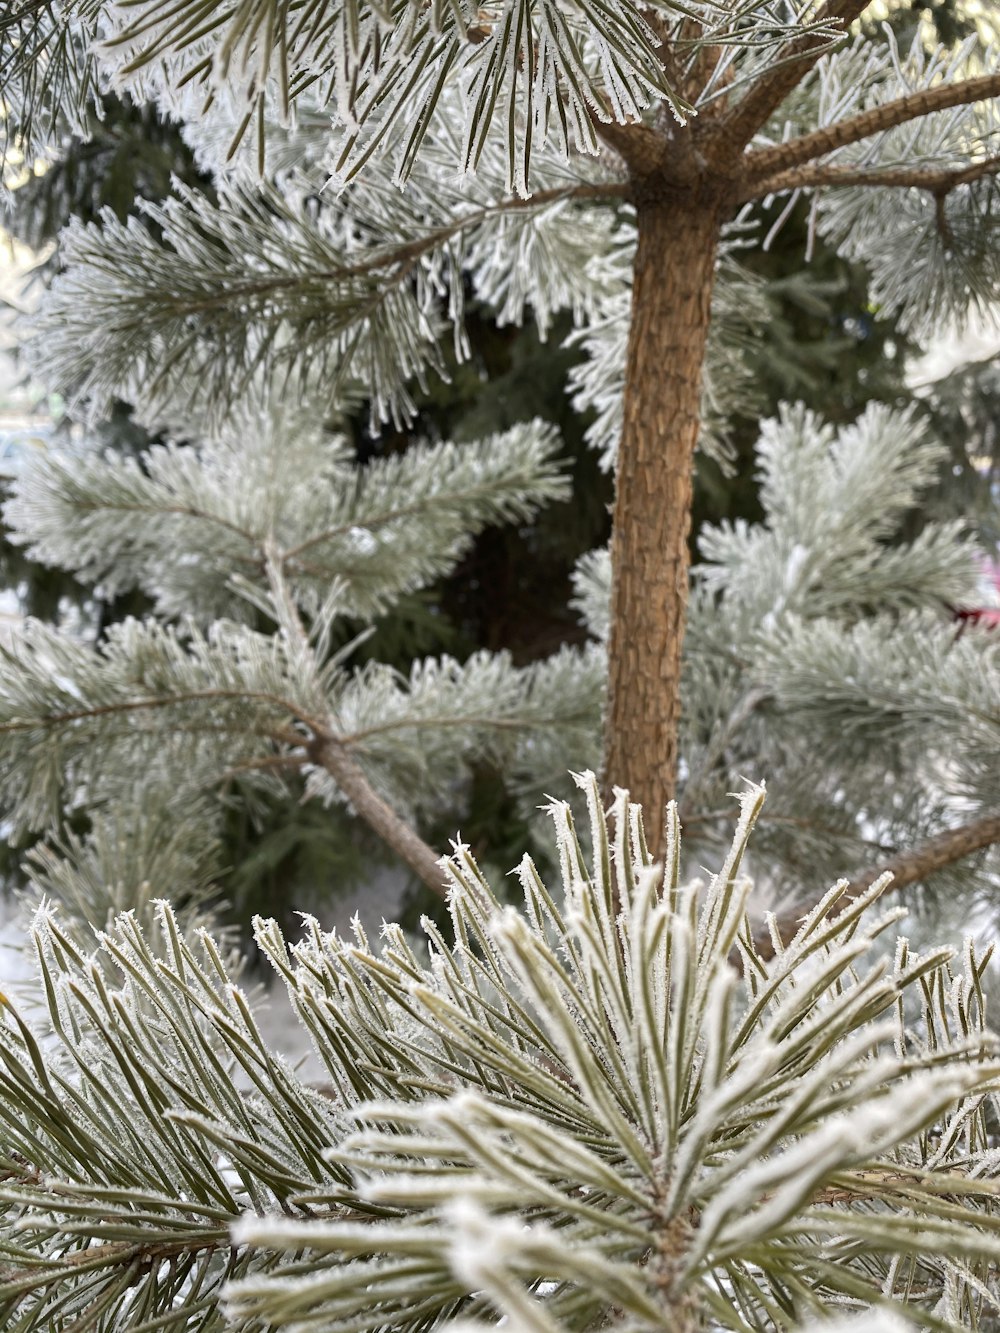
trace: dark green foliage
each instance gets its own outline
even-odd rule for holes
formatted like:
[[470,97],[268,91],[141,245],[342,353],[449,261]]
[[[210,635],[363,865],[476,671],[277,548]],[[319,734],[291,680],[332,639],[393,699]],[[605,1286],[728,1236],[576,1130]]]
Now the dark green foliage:
[[[881,21],[887,23],[902,47],[907,47],[918,33],[921,24],[931,24],[937,41],[946,46],[955,45],[973,36],[982,34],[984,22],[990,22],[989,6],[972,8],[966,5],[965,0],[930,0],[920,8],[891,4],[888,13]],[[865,24],[867,34],[875,40],[883,39],[884,32],[880,23],[869,21]]]
[[[547,506],[530,524],[491,529],[480,535],[454,574],[421,603],[440,627],[438,642],[419,651],[447,651],[465,656],[479,648],[508,649],[520,663],[535,660],[553,651],[561,643],[582,639],[582,627],[568,607],[571,571],[580,555],[604,543],[609,535],[612,479],[598,468],[596,456],[583,442],[586,423],[569,405],[566,378],[579,353],[562,345],[571,328],[568,319],[561,319],[546,342],[542,342],[534,326],[499,328],[481,312],[474,312],[466,325],[474,354],[467,363],[449,363],[449,381],[435,380],[418,401],[418,415],[409,431],[387,430],[374,438],[367,434],[368,409],[361,409],[353,419],[354,439],[361,459],[402,451],[412,438],[471,440],[537,416],[557,424],[570,470],[573,498]],[[387,648],[388,624],[363,646],[362,653],[402,665]],[[415,655],[414,645],[399,641],[394,645],[408,660]],[[415,613],[414,630],[428,627]]]
[[[745,352],[755,388],[746,410],[730,422],[729,441],[736,458],[729,476],[711,458],[699,457],[691,536],[694,545],[702,524],[743,517],[754,522],[761,518],[753,460],[761,419],[774,416],[781,402],[805,401],[832,425],[852,422],[871,400],[902,405],[911,398],[905,381],[906,359],[915,349],[891,320],[882,319],[868,297],[868,274],[862,265],[845,260],[817,236],[810,247],[808,201],[801,202],[780,225],[767,248],[753,245],[741,257],[741,264],[764,281],[772,313],[764,340],[750,343]],[[758,217],[759,234],[766,238],[779,221],[782,203]]]
[[342,808],[328,808],[318,803],[294,803],[289,800],[266,802],[251,817],[242,801],[236,799],[227,806],[220,831],[226,867],[223,878],[227,904],[223,918],[236,926],[252,963],[257,957],[248,927],[256,915],[276,919],[292,936],[297,932],[299,912],[323,913],[331,898],[359,887],[366,872],[370,875],[373,861],[386,860],[385,848],[359,834],[356,820],[351,820]]
[[960,366],[931,384],[917,390],[935,434],[947,447],[951,456],[951,466],[943,471],[940,483],[927,502],[935,513],[945,516],[964,515],[976,524],[988,546],[1000,544],[1000,519],[995,499],[1000,492],[1000,436],[997,423],[1000,419],[1000,358],[992,356]]
[[29,247],[42,251],[73,218],[83,222],[97,221],[107,208],[122,222],[144,202],[159,202],[171,194],[175,180],[212,194],[211,182],[199,169],[177,126],[149,106],[137,106],[127,95],[120,99],[106,93],[87,115],[87,137],[65,131],[49,157],[47,169],[31,176],[12,194],[5,224],[6,229]]

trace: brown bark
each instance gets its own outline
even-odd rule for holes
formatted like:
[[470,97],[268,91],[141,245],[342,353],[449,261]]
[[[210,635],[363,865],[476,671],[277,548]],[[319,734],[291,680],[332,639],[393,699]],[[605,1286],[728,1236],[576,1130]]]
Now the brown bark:
[[655,855],[659,849],[665,804],[673,797],[676,777],[682,643],[688,592],[690,519],[693,457],[699,430],[701,384],[722,207],[721,201],[702,188],[664,189],[637,197],[637,242],[624,399],[624,422],[618,457],[612,544],[613,574],[607,710],[605,726],[605,790],[625,785],[646,811],[648,841]]
[[329,735],[315,740],[308,748],[311,757],[327,771],[354,806],[358,815],[416,874],[429,889],[442,899],[446,897],[446,877],[438,856],[375,790],[358,762],[343,744]]
[[[693,454],[698,437],[702,370],[708,332],[716,250],[721,222],[740,200],[755,197],[780,174],[842,146],[934,111],[1000,95],[1000,75],[914,93],[787,144],[747,153],[746,144],[830,45],[813,31],[785,44],[773,65],[737,103],[711,107],[688,127],[636,125],[597,128],[623,159],[628,170],[638,232],[612,539],[612,594],[605,743],[604,791],[623,785],[646,811],[648,841],[655,855],[661,845],[663,809],[675,791],[680,709],[681,659],[688,589]],[[864,0],[828,0],[816,17],[848,25],[864,9]],[[941,194],[968,177],[962,176],[919,181]],[[975,175],[990,169],[974,164]]]
[[[831,49],[830,41],[812,33],[807,33],[788,42],[776,52],[768,70],[720,121],[714,137],[720,150],[732,157],[738,155],[763,125],[793,91],[821,57]],[[867,7],[871,0],[829,0],[815,13],[815,21],[823,25],[842,24],[845,32]]]
[[990,156],[961,169],[854,168],[835,164],[806,164],[754,182],[747,187],[742,197],[743,201],[762,198],[771,193],[789,192],[796,189],[853,186],[891,188],[912,188],[926,190],[940,197],[959,187],[1000,172],[1000,156]]
[[912,93],[776,146],[749,153],[744,168],[751,179],[758,179],[814,160],[836,150],[935,112],[1000,97],[1000,73],[947,84],[942,84]]
[[617,154],[632,172],[646,176],[652,175],[662,165],[666,145],[663,136],[652,128],[641,123],[621,123],[613,120],[604,122],[592,111],[591,123],[598,137]]
[[[886,892],[894,892],[909,886],[948,866],[1000,841],[1000,812],[992,812],[971,822],[940,834],[916,848],[901,853],[873,869],[860,873],[848,883],[829,914],[833,919],[853,900],[863,893],[883,874],[889,873],[894,877]],[[802,920],[816,904],[807,902],[777,917],[776,924],[780,938],[785,945],[793,938]],[[763,959],[773,958],[774,948],[769,932],[761,931],[754,936],[755,949]]]

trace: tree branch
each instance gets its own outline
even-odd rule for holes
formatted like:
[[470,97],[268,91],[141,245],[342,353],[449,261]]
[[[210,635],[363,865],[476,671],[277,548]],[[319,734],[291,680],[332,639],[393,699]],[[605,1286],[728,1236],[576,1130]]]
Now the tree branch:
[[[216,689],[187,692],[165,698],[148,698],[86,708],[29,720],[16,719],[0,725],[0,735],[37,729],[136,711],[162,709],[188,702],[243,699],[265,702],[282,708],[305,723],[314,732],[314,739],[296,738],[312,761],[325,768],[354,806],[358,814],[414,871],[439,897],[445,897],[445,877],[438,864],[438,856],[376,792],[358,763],[321,720],[309,717],[293,702],[262,692]],[[275,756],[264,761],[254,760],[241,764],[239,768],[300,766],[304,761],[295,756]],[[221,777],[232,776],[232,769]]]
[[[411,503],[399,506],[368,518],[357,517],[314,534],[295,545],[277,553],[275,557],[280,567],[294,562],[300,569],[320,570],[318,566],[303,565],[297,558],[304,552],[318,545],[345,535],[360,526],[368,530],[387,525],[400,519],[423,513],[437,502],[438,496],[431,496]],[[478,492],[473,488],[465,491],[454,491],[448,495],[448,503],[460,503],[475,497]]]
[[[439,857],[378,793],[342,738],[336,734],[331,718],[313,728],[314,737],[302,746],[311,761],[324,768],[354,807],[357,814],[417,875],[437,897],[446,898],[446,879]],[[265,567],[275,606],[283,631],[294,640],[303,656],[311,661],[318,679],[320,665],[300,615],[299,609],[284,580],[281,568],[281,555],[273,539],[269,537],[265,543]]]
[[[31,719],[15,718],[0,723],[0,735],[20,733],[136,711],[166,709],[181,704],[194,702],[243,700],[266,703],[300,720],[313,731],[320,729],[323,723],[304,712],[295,702],[264,691],[214,688],[181,692],[167,696],[154,696],[83,708],[58,713],[44,714]],[[266,735],[280,738],[277,733],[268,728]]]
[[[952,864],[1000,841],[1000,810],[938,835],[911,851],[900,853],[877,867],[859,874],[849,881],[827,916],[832,919],[873,884],[883,874],[891,874],[892,881],[887,890],[894,892],[921,881]],[[781,942],[786,945],[794,936],[802,920],[813,907],[814,903],[805,903],[777,916],[775,923]],[[754,946],[761,958],[767,960],[774,956],[774,946],[769,932],[761,930],[754,933]]]
[[747,156],[745,166],[747,178],[751,181],[809,162],[844,147],[932,113],[1000,96],[1000,74],[992,74],[914,92],[782,144],[752,152]]
[[965,168],[956,170],[895,168],[869,170],[832,164],[808,164],[778,173],[749,186],[740,199],[741,203],[779,193],[805,188],[864,186],[925,189],[940,198],[960,186],[1000,172],[1000,155],[985,158]]
[[[669,142],[666,136],[652,127],[640,122],[624,124],[615,120],[603,121],[591,110],[590,121],[596,134],[625,164],[632,175],[642,177],[654,175],[662,166],[667,152]],[[627,195],[629,186],[623,183],[619,186],[621,195]]]
[[[193,506],[177,505],[164,505],[137,503],[101,502],[86,500],[73,500],[66,502],[75,510],[82,513],[106,513],[115,512],[183,516],[219,526],[245,540],[251,545],[260,544],[261,537],[220,516]],[[248,561],[250,557],[237,557]]]
[[114,1267],[151,1264],[180,1255],[231,1247],[228,1229],[177,1238],[159,1237],[148,1242],[114,1241],[86,1247],[51,1261],[43,1267],[35,1264],[11,1273],[0,1284],[0,1297],[6,1300],[13,1297],[16,1303],[41,1289],[57,1285],[67,1278]]
[[[793,91],[821,57],[831,50],[831,41],[813,30],[785,44],[776,54],[767,71],[733,108],[719,119],[712,136],[716,152],[722,156],[736,157],[746,146],[761,127]],[[840,22],[845,32],[867,7],[871,0],[827,0],[816,15],[815,25],[825,27]]]
[[[381,297],[388,286],[402,280],[419,258],[462,233],[504,213],[537,210],[565,200],[595,200],[627,197],[629,188],[626,182],[608,181],[561,186],[538,192],[526,198],[510,196],[462,215],[453,222],[433,228],[407,241],[381,248],[360,261],[296,273],[272,273],[221,286],[203,295],[180,297],[160,304],[173,317],[196,315],[258,298],[267,299],[282,293],[293,293],[304,284],[330,284],[369,279],[375,296]],[[123,332],[133,327],[146,329],[148,322],[148,310],[144,308],[130,323],[123,322],[119,325]],[[388,277],[385,270],[395,270]]]
[[447,897],[446,880],[441,859],[376,791],[361,767],[342,743],[330,734],[318,738],[306,747],[311,758],[326,770],[353,805],[358,815],[416,874],[429,889],[443,900]]

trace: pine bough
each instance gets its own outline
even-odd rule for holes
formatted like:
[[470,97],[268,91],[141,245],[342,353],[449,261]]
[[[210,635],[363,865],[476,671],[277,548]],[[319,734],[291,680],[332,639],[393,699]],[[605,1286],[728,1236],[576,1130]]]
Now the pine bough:
[[[487,760],[532,808],[539,789],[562,796],[567,767],[597,765],[610,579],[608,552],[594,552],[579,564],[576,603],[593,637],[523,668],[499,652],[415,661],[405,676],[378,661],[358,666],[350,635],[454,567],[475,532],[492,523],[523,519],[566,494],[553,427],[533,421],[473,443],[422,445],[359,469],[307,397],[292,410],[266,382],[227,424],[187,446],[158,445],[134,461],[83,446],[39,453],[24,465],[3,513],[15,539],[43,562],[74,571],[109,595],[138,588],[154,602],[154,616],[112,627],[99,646],[41,624],[28,625],[3,653],[0,677],[0,798],[14,834],[57,831],[67,815],[109,811],[130,827],[152,819],[175,850],[197,825],[210,842],[227,796],[250,808],[303,795],[350,807],[434,889],[443,887],[435,851],[407,844],[404,826],[451,811],[472,764]],[[853,426],[834,429],[798,406],[763,424],[758,451],[764,522],[703,528],[685,649],[681,808],[689,845],[712,857],[724,842],[732,775],[768,776],[773,795],[754,848],[757,878],[785,891],[819,893],[814,866],[847,876],[968,821],[969,808],[993,813],[998,780],[1000,647],[986,631],[957,634],[949,609],[974,598],[979,548],[962,523],[927,522],[915,540],[902,540],[903,525],[937,474],[942,455],[914,413],[872,405]],[[940,877],[966,911],[973,889],[985,900],[996,865],[995,853]],[[160,854],[145,868],[144,838],[128,835],[137,862],[125,876],[133,885],[165,875]],[[165,880],[199,896],[199,878],[181,856]],[[107,856],[81,842],[70,859]],[[86,920],[105,925],[106,906]]]
[[266,1046],[250,1004],[206,931],[183,935],[168,904],[160,905],[158,946],[125,913],[84,952],[43,904],[32,928],[45,1011],[30,1025],[6,999],[0,1034],[0,1111],[4,1159],[0,1307],[7,1330],[200,1330],[423,1330],[497,1325],[527,1333],[611,1326],[632,1330],[787,1330],[831,1314],[894,1309],[932,1330],[988,1328],[996,1313],[1000,1228],[995,1134],[999,1065],[985,1023],[982,956],[880,948],[901,914],[878,910],[879,883],[835,917],[837,887],[765,965],[754,948],[745,912],[749,884],[739,867],[765,793],[748,789],[731,849],[708,885],[679,883],[679,823],[671,811],[665,865],[650,865],[638,809],[621,790],[607,819],[592,775],[582,775],[591,844],[585,854],[566,803],[552,805],[561,883],[554,893],[526,857],[517,870],[524,908],[503,907],[460,842],[448,862],[452,943],[428,922],[419,952],[394,925],[375,950],[359,928],[345,939],[307,919],[303,939],[288,945],[272,922],[258,921],[257,940],[284,981],[329,1082],[311,1087]]

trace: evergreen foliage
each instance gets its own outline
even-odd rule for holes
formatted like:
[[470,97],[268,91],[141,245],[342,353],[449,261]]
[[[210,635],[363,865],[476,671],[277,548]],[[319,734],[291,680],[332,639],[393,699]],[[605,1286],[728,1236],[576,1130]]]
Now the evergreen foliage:
[[[346,444],[301,407],[278,410],[248,406],[202,445],[158,445],[137,459],[87,448],[41,453],[24,467],[4,512],[14,538],[34,556],[75,572],[109,594],[141,589],[156,617],[112,626],[98,644],[34,622],[7,652],[3,696],[3,802],[15,829],[43,833],[88,810],[143,808],[190,823],[208,816],[216,837],[227,806],[242,805],[259,817],[303,794],[335,809],[356,798],[321,761],[323,737],[335,736],[397,812],[435,829],[484,760],[497,767],[513,797],[558,790],[575,755],[597,765],[610,579],[607,551],[593,553],[578,565],[575,599],[592,639],[521,667],[501,652],[414,660],[405,675],[375,659],[361,660],[342,626],[367,622],[453,565],[477,526],[527,515],[564,492],[551,429],[531,423],[477,444],[412,446],[406,454],[356,467]],[[956,636],[952,607],[975,604],[981,548],[962,520],[925,520],[913,538],[905,531],[945,457],[912,408],[900,412],[873,404],[854,425],[834,429],[803,408],[789,408],[763,428],[757,451],[762,521],[705,525],[700,534],[685,660],[681,808],[690,841],[713,856],[733,776],[770,777],[772,800],[757,839],[757,877],[792,893],[810,882],[816,863],[847,875],[995,804],[1000,746],[992,700],[1000,686],[996,636],[975,628]],[[996,870],[995,851],[939,881],[985,901]]]
[[[36,885],[65,901],[67,923],[45,902],[32,929],[43,1003],[34,1030],[5,996],[0,1034],[0,1309],[17,1333],[509,1327],[535,1333],[592,1328],[789,1331],[826,1316],[876,1310],[936,1329],[988,1328],[997,1320],[996,1043],[986,1029],[985,956],[923,953],[887,937],[901,913],[874,907],[887,881],[854,876],[817,897],[831,872],[941,829],[904,884],[996,844],[998,644],[950,618],[975,587],[977,548],[964,527],[945,519],[902,530],[941,462],[914,412],[872,406],[851,426],[786,407],[759,437],[763,522],[704,526],[683,663],[690,460],[707,443],[765,312],[760,284],[735,253],[777,198],[816,190],[811,226],[872,274],[872,292],[912,337],[996,298],[998,53],[842,40],[861,3],[620,4],[382,7],[276,0],[19,3],[0,19],[7,126],[29,147],[57,114],[77,118],[110,78],[179,112],[217,197],[186,188],[135,217],[71,226],[61,272],[35,324],[35,355],[96,414],[123,396],[167,439],[133,460],[85,448],[26,467],[6,514],[28,549],[116,592],[138,587],[155,608],[91,643],[35,622],[6,654],[0,699],[0,790],[13,827],[56,833],[34,859]],[[617,457],[614,561],[592,553],[576,579],[593,641],[522,668],[500,653],[418,661],[406,676],[356,656],[343,624],[371,619],[455,567],[476,529],[525,516],[563,493],[552,427],[532,421],[479,441],[427,444],[361,469],[328,427],[347,406],[365,401],[373,426],[412,418],[417,387],[470,353],[463,325],[470,297],[500,321],[575,322],[577,401],[596,412],[594,444]],[[424,952],[390,925],[380,952],[309,922],[296,944],[262,920],[256,941],[281,976],[329,1081],[315,1088],[271,1050],[216,941],[197,925],[215,870],[222,803],[282,792],[352,809],[447,903],[447,925],[426,922]],[[609,823],[595,777],[583,775],[591,845],[583,852],[566,805],[555,800],[557,892],[527,857],[516,871],[523,909],[505,908],[461,841],[445,864],[416,831],[487,760],[534,791],[547,773],[600,760],[596,723],[606,677],[608,765],[636,770],[650,821],[616,788]],[[810,905],[754,934],[741,864],[764,791],[749,787],[734,840],[709,884],[681,882],[679,824],[716,860],[722,795],[749,763],[771,768],[778,798],[754,851],[767,888],[800,887]],[[681,683],[680,808],[659,798],[674,787]],[[181,908],[152,901],[167,880]]]
[[45,145],[45,156],[12,180],[4,228],[37,252],[45,251],[71,219],[92,223],[108,208],[122,221],[135,210],[137,199],[160,201],[171,193],[173,179],[210,191],[211,179],[198,170],[193,153],[184,140],[177,124],[159,114],[155,105],[136,106],[128,99],[105,94],[87,116],[86,124],[72,132],[67,124],[57,138]]
[[[842,23],[861,16],[861,0],[838,0],[802,11],[780,4],[685,9],[573,11],[556,33],[548,9],[468,13],[457,7],[400,26],[399,16],[309,5],[301,15],[275,2],[207,11],[138,5],[67,4],[38,27],[37,59],[11,47],[12,106],[30,109],[33,95],[17,93],[57,28],[90,37],[90,73],[154,97],[184,119],[200,166],[218,175],[217,199],[185,188],[137,218],[69,229],[66,262],[35,325],[35,357],[97,414],[123,396],[151,429],[204,418],[213,430],[259,376],[303,386],[330,413],[361,396],[376,423],[407,421],[417,409],[413,388],[447,367],[446,334],[458,361],[470,354],[462,323],[470,294],[502,323],[532,316],[542,335],[568,314],[585,358],[573,372],[577,404],[596,413],[591,438],[610,461],[620,437],[634,462],[618,471],[614,577],[634,624],[612,623],[605,745],[608,766],[657,804],[676,788],[690,491],[685,475],[696,444],[715,446],[746,377],[746,350],[767,317],[761,290],[733,253],[777,198],[812,195],[812,227],[847,259],[870,266],[873,302],[915,338],[995,297],[997,50],[972,37],[956,46],[927,48],[922,30],[904,50],[893,32],[844,40]],[[677,484],[644,453],[639,421],[674,422]],[[696,268],[696,287],[714,301],[668,302],[648,336],[633,338],[662,290],[681,291]],[[255,179],[243,140],[256,112],[258,140],[276,147],[268,180]],[[640,759],[638,707],[663,761]],[[670,235],[687,237],[688,259],[671,259]],[[657,385],[656,365],[666,358],[678,371]]]
[[[319,93],[340,125],[336,148],[344,174],[352,174],[394,135],[399,177],[406,178],[430,131],[441,129],[440,100],[448,82],[462,83],[465,93],[455,124],[456,165],[478,168],[485,139],[495,118],[506,126],[505,172],[509,180],[523,182],[530,148],[553,142],[565,155],[571,148],[594,152],[598,142],[591,118],[592,108],[607,105],[616,120],[638,115],[662,102],[678,116],[690,109],[661,64],[656,24],[624,3],[596,7],[583,0],[561,14],[534,2],[517,11],[476,12],[461,4],[441,5],[423,15],[353,2],[339,7],[314,0],[303,6],[282,0],[264,7],[242,2],[205,8],[195,0],[183,0],[166,11],[153,0],[116,6],[97,0],[62,0],[58,7],[16,0],[0,26],[0,59],[13,124],[25,140],[36,137],[54,103],[78,114],[86,107],[104,62],[142,95],[184,90],[202,106],[220,83],[228,86],[242,112],[233,140],[238,143],[255,114],[262,118],[269,102],[284,116]],[[784,36],[800,30],[799,14],[778,0],[754,0],[731,9],[699,5],[696,10],[705,40],[725,45],[737,39],[748,16],[757,27],[750,58],[761,65]],[[836,24],[812,24],[819,37],[836,40]],[[687,6],[670,4],[664,13],[681,23]]]
[[830,923],[832,892],[770,964],[756,953],[745,912],[748,882],[739,867],[764,791],[746,791],[734,843],[707,887],[680,882],[677,813],[671,813],[665,865],[650,865],[638,809],[620,792],[609,824],[592,775],[584,775],[591,845],[585,854],[566,804],[553,804],[561,887],[553,893],[526,857],[517,871],[524,910],[503,907],[461,843],[448,863],[452,944],[427,922],[427,960],[392,926],[379,948],[308,925],[301,942],[288,946],[272,922],[260,921],[257,938],[284,982],[330,1082],[312,1088],[265,1044],[250,1004],[207,933],[183,935],[169,906],[159,906],[160,942],[150,942],[127,913],[99,936],[97,954],[83,952],[46,906],[31,929],[53,1038],[42,1041],[8,1001],[0,1034],[0,1114],[6,1145],[1,1309],[17,1333],[88,1326],[105,1330],[406,1329],[496,1325],[551,1333],[611,1323],[635,1329],[794,1329],[819,1316],[873,1306],[902,1312],[939,1331],[988,1326],[996,1305],[995,1042],[984,1032],[983,956],[918,955],[900,940],[892,963],[874,947],[901,916],[875,908],[881,883]]
[[[799,406],[764,424],[757,449],[762,522],[730,521],[701,528],[686,642],[683,696],[681,810],[689,841],[711,840],[713,821],[724,821],[725,797],[734,776],[769,777],[771,798],[757,835],[757,873],[794,892],[817,863],[848,876],[894,849],[907,847],[961,819],[964,811],[994,809],[1000,747],[995,704],[999,688],[1000,646],[986,630],[958,635],[948,608],[975,603],[979,546],[963,520],[927,521],[913,540],[903,539],[907,524],[946,453],[928,434],[914,407],[900,412],[872,404],[854,425],[836,430]],[[576,603],[597,639],[607,636],[610,567],[604,552],[589,555],[578,568]],[[970,907],[970,894],[991,901],[997,866],[994,850],[978,866],[957,868],[938,880],[934,901],[964,885],[957,916]]]
[[68,812],[166,804],[188,823],[206,813],[205,794],[235,783],[242,803],[293,793],[357,805],[359,792],[332,777],[316,749],[331,738],[395,808],[419,819],[441,808],[469,763],[486,757],[522,773],[552,770],[553,733],[561,767],[597,714],[600,679],[571,648],[534,667],[515,667],[507,655],[478,652],[463,663],[446,657],[415,662],[406,677],[376,661],[350,665],[354,643],[337,644],[342,621],[369,623],[397,600],[453,568],[477,528],[525,517],[565,493],[554,430],[535,421],[469,445],[427,444],[358,468],[344,439],[323,428],[304,402],[281,411],[273,394],[265,394],[199,445],[154,445],[139,459],[85,447],[41,453],[23,467],[6,510],[6,523],[32,556],[77,572],[109,597],[138,588],[150,600],[159,619],[116,623],[98,643],[31,621],[5,654],[3,788],[13,832],[55,829]]
[[[26,466],[7,511],[11,526],[29,534],[34,557],[69,568],[113,593],[139,586],[154,598],[155,611],[168,619],[188,615],[203,625],[247,607],[251,585],[259,591],[266,585],[260,571],[267,541],[276,544],[303,608],[312,617],[335,587],[339,613],[371,619],[402,595],[423,586],[453,566],[473,533],[489,524],[525,519],[539,506],[566,493],[553,459],[557,444],[553,431],[536,422],[460,447],[447,443],[414,447],[399,457],[374,460],[363,469],[352,467],[344,440],[325,431],[305,404],[283,406],[268,392],[264,402],[250,400],[199,448],[153,445],[139,460],[81,450],[44,454]],[[177,553],[198,553],[198,563],[177,559]],[[231,580],[245,569],[238,588]]]
[[[481,165],[473,192],[457,189],[446,153],[402,194],[373,170],[345,196],[324,195],[322,205],[305,208],[318,182],[276,190],[235,185],[215,204],[193,191],[142,211],[156,228],[107,217],[103,228],[72,227],[62,241],[66,272],[55,281],[38,329],[51,354],[50,373],[64,383],[76,383],[97,412],[116,396],[140,403],[146,415],[165,420],[178,408],[222,411],[239,398],[261,362],[325,388],[331,406],[343,391],[362,385],[376,422],[413,412],[406,382],[445,365],[439,343],[447,323],[462,320],[466,271],[474,271],[476,295],[495,300],[508,320],[523,316],[528,299],[542,331],[559,309],[601,308],[602,296],[587,271],[606,254],[612,263],[622,244],[607,213],[569,211],[556,200],[507,205],[495,157]],[[81,315],[84,302],[91,315],[75,333],[88,343],[62,360],[54,337],[71,308]],[[557,195],[578,179],[554,159],[546,182]],[[500,226],[503,260],[493,247]],[[497,255],[492,274],[483,261]],[[459,353],[468,353],[457,329]]]
[[[522,320],[528,307],[543,333],[560,309],[586,324],[579,337],[590,356],[577,373],[579,404],[599,409],[593,440],[603,452],[615,449],[617,384],[623,371],[634,232],[627,209],[606,207],[625,192],[621,171],[610,158],[565,157],[538,144],[532,153],[530,198],[510,197],[506,175],[507,135],[492,121],[472,176],[455,176],[461,149],[454,128],[468,97],[444,89],[433,129],[401,192],[394,185],[390,138],[347,190],[318,192],[336,163],[325,120],[307,115],[273,165],[281,186],[271,190],[249,177],[241,158],[227,166],[224,153],[238,110],[229,104],[189,128],[202,168],[224,173],[219,202],[189,189],[143,208],[144,224],[107,216],[103,228],[72,226],[62,242],[65,267],[37,325],[37,353],[56,382],[76,385],[95,413],[120,396],[157,420],[195,399],[220,411],[238,398],[257,364],[310,369],[335,400],[339,388],[360,384],[378,421],[415,407],[406,382],[445,365],[439,343],[446,326],[455,326],[459,354],[469,353],[460,331],[466,283],[501,321]],[[926,333],[948,319],[964,319],[970,297],[990,305],[995,288],[992,178],[988,175],[942,194],[942,214],[927,191],[849,185],[817,195],[814,224],[844,256],[870,266],[874,305],[905,329]],[[823,128],[957,78],[977,53],[976,39],[927,55],[919,39],[904,53],[861,38],[819,61],[763,144]],[[920,117],[918,135],[906,124],[837,150],[837,172],[941,171],[960,157],[989,154],[995,133],[992,104],[975,102]],[[740,265],[719,273],[714,340],[706,386],[710,422],[741,400],[740,345],[766,318],[766,306]],[[988,75],[994,71],[995,52],[977,56]]]

